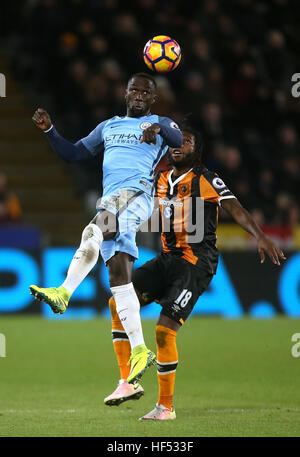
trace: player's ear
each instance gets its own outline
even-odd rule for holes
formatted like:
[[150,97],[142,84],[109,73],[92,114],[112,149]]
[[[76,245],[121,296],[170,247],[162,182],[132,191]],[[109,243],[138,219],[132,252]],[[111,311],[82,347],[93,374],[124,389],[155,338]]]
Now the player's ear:
[[157,94],[154,94],[153,96],[152,103],[150,104],[154,104],[158,99],[159,98]]

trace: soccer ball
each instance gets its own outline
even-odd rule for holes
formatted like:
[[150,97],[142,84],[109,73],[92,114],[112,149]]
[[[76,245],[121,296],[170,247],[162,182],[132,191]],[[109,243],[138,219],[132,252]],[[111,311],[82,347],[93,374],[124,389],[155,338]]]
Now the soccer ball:
[[151,70],[162,73],[171,71],[175,69],[178,65],[181,59],[181,50],[179,44],[173,39],[168,36],[163,35],[159,35],[149,40],[146,44],[144,48],[143,53],[144,60],[146,64]]

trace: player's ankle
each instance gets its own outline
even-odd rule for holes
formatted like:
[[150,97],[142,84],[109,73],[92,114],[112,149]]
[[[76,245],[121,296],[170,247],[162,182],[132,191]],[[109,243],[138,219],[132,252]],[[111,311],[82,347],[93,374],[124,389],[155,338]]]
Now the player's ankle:
[[147,351],[147,348],[145,344],[141,344],[136,346],[132,349],[132,355],[134,356],[140,353],[145,351],[146,349]]
[[158,404],[163,406],[169,410],[172,411],[173,407],[173,397],[171,396],[160,396],[158,400]]
[[65,286],[61,286],[57,288],[59,289],[57,290],[59,290],[65,295],[69,298],[71,297],[72,293],[72,292],[68,290]]

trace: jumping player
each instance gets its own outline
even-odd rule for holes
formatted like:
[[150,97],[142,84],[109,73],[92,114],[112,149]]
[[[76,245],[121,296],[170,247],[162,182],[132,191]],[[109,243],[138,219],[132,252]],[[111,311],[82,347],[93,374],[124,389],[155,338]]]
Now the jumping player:
[[88,136],[73,144],[59,135],[51,121],[49,114],[40,107],[34,114],[33,121],[47,136],[54,150],[66,161],[74,162],[96,155],[104,148],[103,171],[103,196],[97,204],[97,214],[83,231],[81,243],[72,260],[65,280],[60,287],[42,288],[32,285],[29,290],[36,298],[49,304],[54,313],[64,313],[68,305],[71,295],[95,265],[98,259],[100,248],[102,257],[108,268],[111,291],[115,301],[117,310],[131,345],[131,369],[127,379],[128,383],[135,383],[155,360],[155,354],[147,348],[144,341],[139,311],[140,304],[132,283],[132,269],[134,260],[139,256],[135,240],[138,227],[151,216],[153,205],[153,175],[155,167],[169,147],[180,147],[182,143],[182,135],[177,125],[171,119],[151,114],[150,110],[157,97],[155,80],[147,74],[139,73],[130,77],[125,94],[127,113],[125,117],[116,116],[100,123]]
[[[216,271],[218,260],[218,252],[216,246],[216,232],[219,206],[225,209],[239,225],[256,238],[261,263],[265,262],[265,252],[275,265],[280,265],[280,259],[285,259],[283,252],[263,233],[251,216],[241,205],[222,180],[214,173],[203,167],[201,158],[202,144],[198,132],[186,128],[183,132],[183,144],[181,148],[170,148],[169,154],[172,170],[158,173],[155,183],[156,194],[158,198],[162,228],[161,238],[163,247],[162,253],[133,272],[133,283],[142,305],[157,301],[163,307],[156,326],[157,362],[157,372],[159,388],[158,402],[152,411],[140,418],[140,420],[170,420],[176,418],[173,402],[175,379],[178,357],[176,338],[177,333],[188,317],[200,295],[207,289],[212,278]],[[117,389],[103,401],[107,406],[118,405],[127,400],[140,398],[144,392],[141,385],[136,390],[126,382],[126,364],[130,354],[130,346],[126,333],[116,311],[115,299],[111,298],[109,303],[112,319],[112,331],[113,343],[120,370],[120,380]],[[196,207],[195,198],[200,196],[204,203],[203,237],[201,241],[189,242],[187,238],[188,233],[180,216],[176,215],[176,207],[184,206],[189,199],[192,214]],[[190,215],[195,219],[195,214]],[[181,226],[182,230],[177,229]]]

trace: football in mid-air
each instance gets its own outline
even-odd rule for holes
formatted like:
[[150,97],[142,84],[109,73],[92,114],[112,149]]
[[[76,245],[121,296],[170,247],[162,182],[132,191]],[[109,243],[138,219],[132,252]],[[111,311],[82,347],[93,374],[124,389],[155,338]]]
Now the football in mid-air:
[[163,35],[159,35],[154,37],[147,42],[144,48],[143,53],[144,60],[146,64],[151,70],[162,73],[173,71],[178,65],[181,59],[181,50],[179,44],[175,40],[168,36]]

